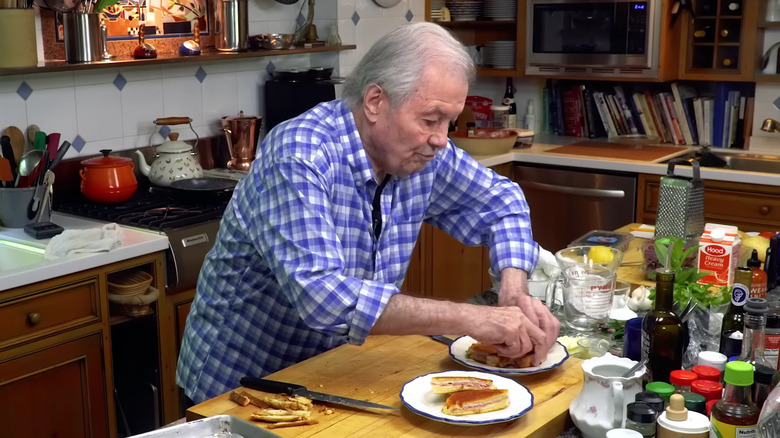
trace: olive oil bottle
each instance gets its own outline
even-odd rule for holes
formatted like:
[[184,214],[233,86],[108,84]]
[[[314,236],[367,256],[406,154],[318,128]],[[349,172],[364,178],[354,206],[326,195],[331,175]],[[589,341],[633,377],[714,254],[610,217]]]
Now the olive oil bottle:
[[642,325],[642,358],[646,360],[648,365],[648,373],[647,378],[651,381],[662,381],[668,383],[671,371],[682,368],[683,348],[683,324],[680,318],[673,310],[675,272],[668,268],[657,269],[656,284],[655,308],[644,317]]

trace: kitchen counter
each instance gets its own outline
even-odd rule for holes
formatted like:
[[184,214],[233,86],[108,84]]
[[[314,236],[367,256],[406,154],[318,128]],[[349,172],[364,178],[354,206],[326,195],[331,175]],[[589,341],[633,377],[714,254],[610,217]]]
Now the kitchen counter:
[[[90,269],[158,251],[168,249],[168,238],[164,235],[123,227],[124,239],[122,245],[114,250],[95,253],[85,253],[47,261],[43,256],[43,252],[51,239],[37,240],[25,233],[23,229],[14,229],[4,228],[0,229],[0,291],[7,290],[39,281],[55,278],[72,273]],[[61,214],[54,212],[51,221],[61,226],[66,230],[100,228],[104,223]],[[21,249],[13,248],[14,244],[21,244]]]
[[[534,143],[530,148],[516,148],[505,154],[493,155],[473,156],[482,164],[489,167],[511,162],[585,168],[597,170],[618,171],[662,175],[666,175],[667,165],[661,162],[676,156],[681,156],[699,147],[692,147],[678,146],[679,153],[668,155],[656,161],[646,161],[630,160],[605,157],[592,157],[580,155],[567,155],[549,152],[550,150],[569,143],[587,140],[582,138],[562,137],[551,137]],[[745,183],[780,186],[780,174],[743,171],[706,167],[701,167],[701,176],[703,180],[735,181]],[[674,169],[677,174],[685,176],[691,176],[692,170],[687,166],[679,166]],[[733,150],[718,148],[717,153],[744,153],[750,151]]]
[[[404,384],[421,375],[448,370],[470,370],[449,358],[447,346],[426,336],[384,336],[370,336],[362,346],[346,344],[267,376],[269,379],[300,384],[311,390],[361,399],[400,408],[399,411],[364,410],[333,405],[334,414],[326,415],[315,408],[313,416],[320,424],[276,429],[271,431],[283,437],[339,437],[344,436],[425,437],[475,436],[548,438],[558,436],[571,424],[568,412],[570,402],[580,394],[583,380],[582,360],[570,356],[561,366],[545,372],[512,378],[528,388],[534,394],[534,407],[517,420],[501,423],[469,427],[438,422],[419,415],[402,406],[399,394]],[[254,405],[242,407],[229,400],[227,393],[187,409],[187,421],[223,414],[227,414],[248,420],[254,410]],[[256,394],[255,390],[238,388]]]

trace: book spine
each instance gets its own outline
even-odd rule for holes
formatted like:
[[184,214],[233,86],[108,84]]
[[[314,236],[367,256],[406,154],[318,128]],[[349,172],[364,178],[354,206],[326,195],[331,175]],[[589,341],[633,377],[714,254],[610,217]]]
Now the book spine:
[[657,132],[660,137],[664,143],[670,143],[672,142],[667,130],[665,129],[665,125],[662,119],[660,112],[655,100],[649,90],[645,90],[643,94],[644,94],[644,101],[649,111]]
[[621,86],[615,86],[615,100],[619,110],[622,114],[623,118],[625,121],[629,134],[638,134],[639,131],[633,118],[632,114],[626,101],[623,91]]
[[603,124],[608,137],[614,137],[618,135],[612,119],[609,112],[604,96],[603,92],[593,92],[593,96],[595,105]]

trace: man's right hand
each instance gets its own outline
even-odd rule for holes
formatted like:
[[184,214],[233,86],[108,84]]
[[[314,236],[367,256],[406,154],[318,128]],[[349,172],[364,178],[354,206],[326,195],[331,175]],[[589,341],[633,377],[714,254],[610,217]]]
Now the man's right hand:
[[539,365],[546,358],[547,348],[546,334],[531,321],[519,307],[496,307],[480,306],[473,321],[473,328],[468,334],[478,341],[495,345],[497,354],[507,357],[521,357],[532,351],[535,351],[533,366]]

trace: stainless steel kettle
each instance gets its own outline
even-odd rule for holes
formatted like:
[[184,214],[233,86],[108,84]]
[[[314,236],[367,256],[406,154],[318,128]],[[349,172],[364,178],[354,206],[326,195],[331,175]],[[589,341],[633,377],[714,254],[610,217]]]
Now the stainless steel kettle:
[[225,116],[221,118],[222,129],[225,134],[229,152],[231,158],[227,164],[227,167],[235,170],[248,171],[255,156],[255,151],[262,125],[262,117],[258,116],[245,116],[242,110],[238,116]]

